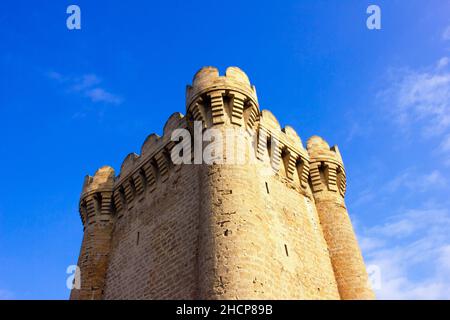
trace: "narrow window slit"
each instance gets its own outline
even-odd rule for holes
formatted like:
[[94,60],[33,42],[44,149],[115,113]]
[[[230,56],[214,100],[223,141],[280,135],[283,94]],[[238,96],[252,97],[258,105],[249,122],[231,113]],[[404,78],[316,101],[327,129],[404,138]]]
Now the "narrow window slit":
[[286,256],[289,256],[287,245],[286,244],[284,245],[285,249]]

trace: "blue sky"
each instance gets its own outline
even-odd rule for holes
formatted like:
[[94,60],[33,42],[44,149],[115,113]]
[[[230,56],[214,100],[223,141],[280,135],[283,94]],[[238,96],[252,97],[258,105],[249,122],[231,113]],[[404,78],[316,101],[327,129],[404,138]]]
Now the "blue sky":
[[[240,66],[257,87],[261,108],[269,108],[283,125],[292,125],[304,140],[317,133],[341,148],[348,175],[347,203],[367,264],[379,268],[382,282],[376,292],[378,297],[391,299],[450,298],[450,117],[450,1],[401,0],[293,1],[176,1],[155,3],[148,1],[16,1],[0,2],[0,134],[2,138],[0,165],[2,169],[0,190],[0,299],[67,299],[70,291],[65,287],[67,266],[76,264],[82,236],[82,228],[77,209],[83,176],[108,163],[117,169],[128,152],[138,152],[147,134],[160,133],[168,116],[176,111],[184,112],[185,87],[199,67],[213,65],[224,71],[227,66]],[[66,7],[71,4],[79,4],[82,14],[82,30],[70,31],[66,28]],[[366,9],[370,3],[380,5],[382,14],[382,30],[366,29]]]

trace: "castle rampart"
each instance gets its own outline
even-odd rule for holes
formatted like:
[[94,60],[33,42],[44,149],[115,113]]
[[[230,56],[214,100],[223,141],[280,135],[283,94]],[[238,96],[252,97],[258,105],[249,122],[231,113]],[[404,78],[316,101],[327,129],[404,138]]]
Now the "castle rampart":
[[[117,176],[112,168],[102,167],[94,176],[86,178],[80,201],[80,213],[85,232],[79,259],[81,274],[81,289],[72,289],[71,299],[346,299],[373,298],[364,265],[344,203],[346,180],[342,159],[337,147],[330,148],[321,138],[311,137],[306,150],[295,130],[288,126],[282,128],[271,111],[260,110],[255,88],[241,69],[231,66],[222,77],[216,68],[206,67],[197,72],[192,83],[186,90],[186,116],[175,112],[165,124],[162,137],[152,134],[144,142],[139,155],[132,153],[126,157]],[[176,129],[185,129],[194,134],[196,121],[200,121],[202,133],[212,128],[224,136],[236,130],[242,143],[232,144],[225,138],[224,148],[233,149],[223,152],[224,160],[230,160],[234,155],[243,155],[245,162],[233,164],[217,161],[212,164],[174,164],[171,152],[179,143],[189,149],[196,149],[194,138],[173,141],[172,134]],[[203,141],[200,151],[207,149],[207,143]]]

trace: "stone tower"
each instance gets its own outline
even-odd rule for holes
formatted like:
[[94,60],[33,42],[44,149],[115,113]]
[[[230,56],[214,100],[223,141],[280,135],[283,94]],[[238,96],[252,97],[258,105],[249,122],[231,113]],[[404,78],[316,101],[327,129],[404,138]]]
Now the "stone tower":
[[[244,72],[235,67],[228,68],[222,77],[214,67],[206,67],[198,71],[186,93],[186,117],[177,112],[169,118],[164,127],[162,137],[152,133],[145,141],[139,155],[132,153],[126,157],[117,176],[111,167],[103,167],[92,177],[86,177],[80,201],[80,215],[85,229],[79,260],[81,288],[72,290],[70,299],[371,299],[375,296],[370,288],[362,256],[344,202],[346,183],[344,166],[338,147],[331,147],[320,137],[309,138],[306,150],[295,130],[287,125],[283,129],[270,111],[260,110],[255,88]],[[212,161],[197,161],[211,146],[215,146]],[[174,150],[180,150],[187,162],[179,163],[173,159]],[[186,134],[180,139],[172,138],[176,128]]]

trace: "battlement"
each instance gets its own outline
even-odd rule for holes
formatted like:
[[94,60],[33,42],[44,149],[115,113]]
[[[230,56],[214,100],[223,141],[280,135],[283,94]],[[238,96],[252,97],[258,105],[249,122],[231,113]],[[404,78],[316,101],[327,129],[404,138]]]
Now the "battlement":
[[162,183],[168,179],[169,171],[174,165],[170,158],[170,153],[175,144],[171,139],[172,132],[176,129],[185,129],[187,125],[184,116],[178,112],[171,115],[164,126],[162,138],[155,134],[150,134],[142,145],[140,155],[131,152],[124,160],[122,164],[120,173],[116,179],[114,187],[114,203],[116,211],[120,212],[124,206],[131,203],[135,197],[142,196],[147,189],[151,192],[155,190],[157,181],[161,179]]
[[120,174],[118,175],[116,185],[121,183],[125,178],[133,174],[147,162],[154,160],[158,163],[158,160],[160,166],[158,175],[164,176],[165,172],[163,168],[167,167],[167,163],[165,163],[164,158],[171,150],[175,143],[171,141],[172,131],[176,129],[186,129],[186,123],[184,117],[181,113],[176,112],[169,117],[164,126],[162,137],[153,133],[148,136],[141,147],[140,154],[132,153],[126,156],[121,166]]
[[301,139],[295,130],[289,126],[282,128],[274,115],[269,110],[263,110],[260,116],[257,154],[260,160],[267,151],[272,158],[272,166],[276,169],[277,173],[281,173],[286,176],[287,180],[291,182],[295,180],[294,173],[297,172],[300,184],[303,188],[307,187],[309,174],[309,164],[310,162],[308,153],[304,148]]
[[[323,163],[327,163],[327,169],[331,164],[331,170],[327,171],[327,178],[335,172],[342,196],[345,192],[345,173],[342,159],[337,146],[330,148],[327,142],[321,138],[316,136],[309,139],[307,149],[305,149],[301,139],[295,130],[289,126],[282,128],[276,117],[268,110],[259,111],[258,105],[251,103],[245,103],[251,108],[246,121],[248,129],[252,131],[257,140],[255,153],[256,158],[263,161],[263,155],[268,153],[271,157],[272,165],[275,169],[274,173],[284,177],[289,182],[293,183],[297,181],[303,189],[309,184],[311,162],[319,169]],[[175,167],[170,158],[170,152],[177,142],[171,141],[172,131],[176,129],[188,129],[192,123],[180,113],[177,112],[171,115],[164,126],[162,137],[154,133],[149,135],[141,147],[140,154],[131,153],[126,156],[121,166],[119,175],[113,179],[114,172],[105,167],[100,169],[94,177],[86,177],[81,199],[89,192],[99,192],[106,188],[113,189],[113,199],[115,211],[119,212],[128,204],[132,203],[135,198],[144,195],[144,190],[155,191],[157,180],[166,181],[168,177],[170,169]],[[196,101],[188,112],[190,116],[198,121],[207,122],[205,99],[201,94],[219,89],[220,104],[216,98],[215,106],[220,105],[224,108],[223,98],[233,90],[249,95],[251,102],[257,103],[255,87],[251,85],[247,76],[241,69],[234,67],[227,68],[225,76],[220,76],[216,67],[204,67],[198,71],[194,77],[192,86],[188,86],[187,95],[187,105],[192,101]],[[313,188],[320,189],[317,176]],[[335,184],[332,177],[329,184],[333,190]],[[212,101],[217,96],[212,94]]]
[[[130,153],[123,161],[119,175],[115,178],[114,189],[114,201],[116,212],[121,211],[124,206],[131,203],[139,196],[143,196],[145,189],[152,193],[156,188],[156,181],[166,182],[171,170],[179,170],[181,165],[175,165],[170,158],[171,149],[178,143],[170,140],[173,129],[189,129],[189,124],[181,114],[175,112],[165,124],[163,137],[153,134],[149,135],[142,146],[140,154]],[[277,170],[276,174],[286,177],[287,181],[293,182],[297,180],[293,173],[298,172],[298,181],[303,188],[307,187],[309,174],[309,155],[296,131],[290,125],[282,128],[273,114],[267,110],[263,110],[258,117],[258,122],[253,133],[257,139],[255,157],[264,162],[263,155],[268,153],[272,157],[273,165]],[[193,145],[190,149],[193,153]]]
[[[188,86],[186,102],[190,119],[177,112],[171,115],[164,126],[162,137],[154,133],[149,135],[141,147],[140,154],[131,153],[126,156],[122,164],[119,175],[114,178],[114,170],[109,167],[104,167],[98,170],[94,177],[87,176],[84,184],[80,203],[82,203],[88,194],[105,191],[113,191],[113,200],[115,212],[119,212],[147,190],[151,192],[155,190],[157,181],[165,182],[169,175],[169,171],[173,168],[179,169],[179,165],[175,166],[170,159],[170,153],[172,149],[178,142],[171,141],[172,131],[176,129],[192,129],[192,120],[208,123],[207,117],[209,113],[212,117],[211,125],[224,122],[216,120],[218,115],[225,117],[225,97],[230,94],[233,98],[242,93],[246,95],[245,99],[234,99],[230,106],[241,105],[241,112],[231,112],[231,124],[244,125],[257,138],[255,154],[256,158],[262,161],[265,154],[269,154],[276,174],[284,177],[290,183],[299,183],[299,187],[306,188],[311,179],[314,191],[322,190],[324,186],[323,179],[327,180],[325,184],[332,190],[339,190],[341,194],[345,195],[345,171],[339,149],[335,146],[330,148],[327,142],[318,136],[314,136],[309,139],[305,150],[301,139],[295,130],[289,126],[282,128],[276,117],[268,110],[259,111],[255,87],[251,85],[248,77],[241,69],[234,67],[228,67],[224,76],[220,76],[217,68],[211,67],[204,67],[195,74],[192,86]],[[206,104],[205,92],[209,95],[210,101]],[[212,103],[212,112],[207,112],[207,107],[211,107]],[[222,108],[221,112],[216,111],[218,107]],[[320,170],[325,170],[321,177]],[[241,119],[246,121],[232,121]]]
[[[157,187],[155,183],[158,178],[163,182],[167,180],[171,168],[179,169],[180,165],[174,165],[170,158],[170,152],[177,143],[184,143],[170,141],[171,132],[175,129],[189,129],[189,123],[180,114],[175,113],[167,121],[162,138],[154,134],[149,135],[142,147],[140,155],[131,152],[123,162],[120,173],[115,181],[114,194],[116,209],[121,210],[125,203],[131,203],[137,195],[142,195],[145,189],[152,191]],[[284,177],[290,182],[299,182],[301,187],[305,188],[308,183],[310,158],[307,151],[304,147],[298,134],[292,127],[288,126],[282,128],[274,115],[269,110],[263,110],[258,116],[258,120],[252,133],[256,141],[255,157],[264,162],[264,155],[269,154],[272,159],[272,166],[276,169],[274,173]],[[191,151],[194,152],[192,144],[196,142],[191,141]],[[296,171],[299,177],[293,176]],[[240,134],[240,130],[235,133]]]

